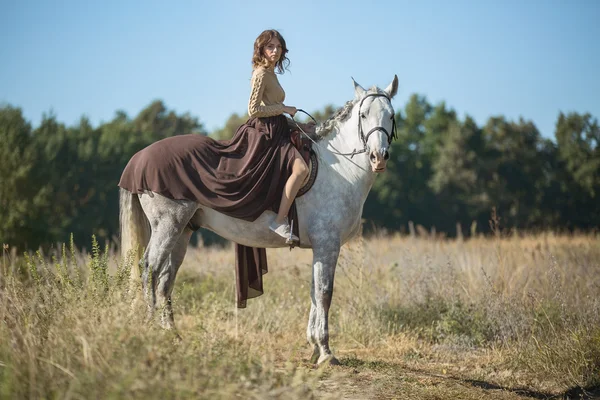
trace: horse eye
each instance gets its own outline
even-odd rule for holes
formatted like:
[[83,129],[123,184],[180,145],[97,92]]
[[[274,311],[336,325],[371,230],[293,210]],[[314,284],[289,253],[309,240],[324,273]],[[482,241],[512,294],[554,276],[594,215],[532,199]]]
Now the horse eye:
[[364,118],[362,119],[366,118],[366,115],[364,113],[361,113],[361,118]]

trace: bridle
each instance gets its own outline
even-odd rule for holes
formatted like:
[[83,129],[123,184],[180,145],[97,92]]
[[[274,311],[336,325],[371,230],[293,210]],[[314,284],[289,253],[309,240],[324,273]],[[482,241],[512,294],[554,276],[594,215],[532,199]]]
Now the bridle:
[[360,103],[358,113],[359,111],[358,126],[359,137],[363,144],[363,149],[359,153],[366,152],[368,148],[367,143],[369,136],[373,133],[377,131],[381,131],[385,134],[388,139],[388,145],[391,145],[392,141],[397,138],[396,130],[395,115],[392,111],[392,129],[391,134],[382,126],[377,126],[371,129],[365,136],[362,127],[362,117],[361,110],[363,102],[369,97],[385,97],[389,101],[391,106],[391,99],[387,95],[379,93],[373,93],[367,95],[362,99]]
[[[395,115],[392,111],[392,127],[391,134],[382,126],[373,127],[365,136],[362,126],[362,115],[361,111],[363,103],[368,97],[385,97],[391,103],[391,99],[386,94],[378,93],[372,93],[365,96],[360,102],[358,112],[358,132],[359,138],[363,145],[363,148],[359,150],[355,149],[349,153],[341,153],[330,144],[329,145],[335,150],[329,150],[333,153],[342,156],[350,156],[350,158],[357,154],[366,153],[368,150],[367,142],[370,135],[377,131],[382,131],[388,139],[388,145],[391,145],[392,141],[397,138]],[[317,121],[308,113],[301,109],[296,110],[307,115],[316,123]],[[314,143],[315,143],[313,139],[301,129],[299,130]]]

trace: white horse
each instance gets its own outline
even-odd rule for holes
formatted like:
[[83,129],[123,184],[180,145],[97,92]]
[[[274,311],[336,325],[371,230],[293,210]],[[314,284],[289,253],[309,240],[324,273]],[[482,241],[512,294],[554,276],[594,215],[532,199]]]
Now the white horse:
[[[310,292],[311,306],[307,330],[308,341],[314,346],[312,362],[337,364],[329,346],[328,315],[333,293],[334,275],[341,246],[355,236],[360,229],[363,206],[377,174],[384,171],[389,154],[389,147],[395,134],[394,111],[391,102],[397,91],[399,81],[395,75],[392,82],[384,91],[374,86],[367,91],[354,81],[355,98],[339,110],[334,116],[317,128],[319,138],[313,147],[319,160],[319,171],[312,189],[296,200],[299,221],[300,247],[313,249],[312,283]],[[135,253],[142,247],[146,249],[139,264],[143,266],[142,283],[150,310],[160,309],[162,325],[167,328],[175,328],[171,304],[171,295],[176,274],[184,258],[189,240],[193,232],[188,225],[204,227],[231,241],[251,247],[274,248],[287,246],[281,237],[268,229],[276,214],[266,210],[254,223],[230,217],[192,201],[184,200],[173,200],[152,192],[136,195],[121,188],[120,197],[121,251],[123,255]],[[139,281],[138,263],[134,262],[131,276]],[[152,273],[152,288],[149,287],[149,273]]]

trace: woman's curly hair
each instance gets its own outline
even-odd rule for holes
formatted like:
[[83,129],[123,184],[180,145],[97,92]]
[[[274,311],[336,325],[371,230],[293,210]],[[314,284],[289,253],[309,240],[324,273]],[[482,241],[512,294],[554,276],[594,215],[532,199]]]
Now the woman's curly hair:
[[257,38],[254,43],[254,51],[252,59],[253,70],[261,66],[266,67],[268,66],[268,62],[264,55],[264,47],[275,37],[280,41],[282,48],[281,55],[275,66],[276,72],[283,74],[289,66],[290,62],[286,55],[288,51],[285,40],[277,30],[264,30]]

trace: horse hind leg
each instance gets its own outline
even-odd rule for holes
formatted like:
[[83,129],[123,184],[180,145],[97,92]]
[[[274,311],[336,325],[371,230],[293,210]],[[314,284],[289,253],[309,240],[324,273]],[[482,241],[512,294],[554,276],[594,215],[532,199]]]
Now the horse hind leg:
[[144,261],[144,271],[142,276],[142,280],[145,296],[148,303],[148,308],[149,316],[151,319],[157,309],[161,311],[161,326],[171,330],[174,326],[170,298],[176,273],[183,259],[188,241],[190,236],[190,232],[177,232],[172,229],[173,225],[162,222],[153,233],[148,246],[147,255]]
[[148,304],[149,317],[152,317],[157,308],[163,310],[162,325],[167,328],[173,328],[172,313],[169,300],[176,272],[183,259],[185,252],[182,248],[187,245],[191,232],[185,227],[197,209],[197,204],[189,201],[177,201],[155,194],[153,197],[141,195],[140,202],[149,220],[152,231],[148,245],[142,261],[143,268],[142,279],[143,290]]
[[177,272],[182,263],[186,253],[188,244],[193,231],[186,228],[180,237],[170,254],[168,264],[158,273],[156,289],[157,308],[162,311],[161,318],[161,326],[166,329],[175,329],[172,307],[172,301],[171,297]]
[[170,255],[182,235],[179,231],[175,235],[171,228],[169,230],[166,223],[161,223],[153,232],[143,259],[143,265],[142,282],[143,290],[148,306],[148,316],[150,320],[153,317],[155,310],[164,306],[164,296],[159,295],[157,288],[160,281],[164,281],[170,279]]

